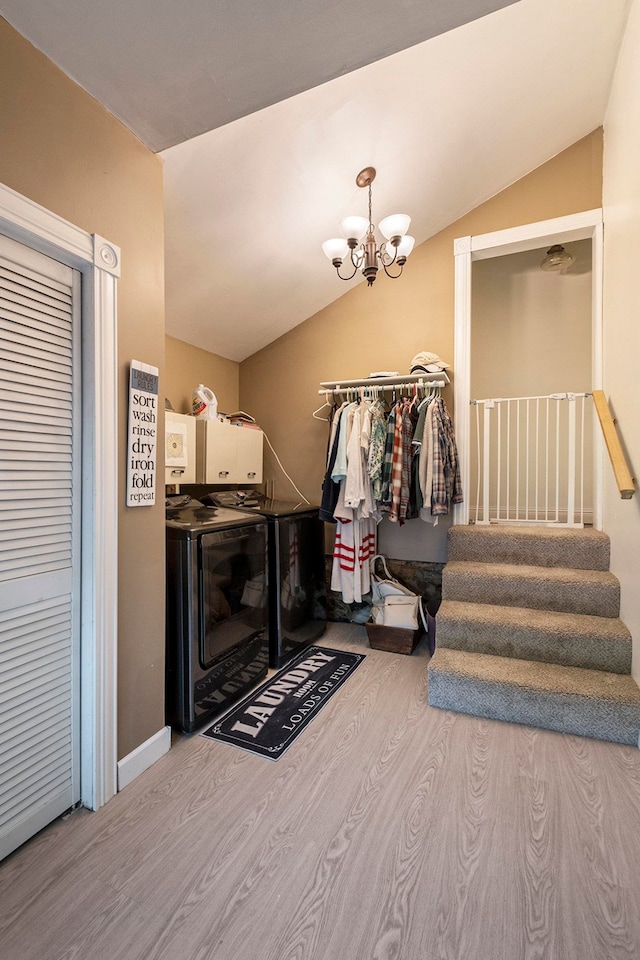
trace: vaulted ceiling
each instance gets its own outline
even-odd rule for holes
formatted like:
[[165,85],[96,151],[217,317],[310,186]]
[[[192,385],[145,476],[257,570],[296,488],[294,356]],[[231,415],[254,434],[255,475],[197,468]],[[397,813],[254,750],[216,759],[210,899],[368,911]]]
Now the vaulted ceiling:
[[394,211],[412,215],[411,233],[421,242],[603,123],[612,75],[628,9],[628,0],[396,0],[351,0],[348,4],[334,0],[120,0],[50,0],[45,4],[0,0],[0,14],[156,151],[161,151],[165,163],[167,332],[229,358],[241,361],[347,291],[320,250],[321,241],[337,234],[337,222],[348,213],[366,214],[366,193],[355,186],[355,174],[366,165],[378,168],[373,190],[373,222]]

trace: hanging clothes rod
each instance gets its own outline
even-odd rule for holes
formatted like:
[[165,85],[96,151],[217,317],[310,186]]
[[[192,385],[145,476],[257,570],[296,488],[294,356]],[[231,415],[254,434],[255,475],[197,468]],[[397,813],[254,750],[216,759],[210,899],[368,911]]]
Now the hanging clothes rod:
[[387,387],[391,388],[395,386],[411,385],[415,384],[419,386],[432,387],[442,387],[451,382],[445,371],[441,371],[437,373],[400,375],[391,377],[372,377],[353,380],[348,380],[321,382],[318,394],[321,395],[329,391],[334,392],[360,387],[375,386]]

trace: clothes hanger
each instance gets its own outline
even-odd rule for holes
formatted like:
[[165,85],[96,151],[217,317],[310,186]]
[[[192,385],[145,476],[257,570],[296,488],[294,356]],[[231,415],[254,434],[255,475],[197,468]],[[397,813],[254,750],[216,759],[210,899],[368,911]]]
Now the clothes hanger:
[[424,395],[418,406],[419,409],[430,403],[439,393],[439,386],[434,385],[432,381],[431,383],[423,384]]
[[325,422],[329,422],[332,417],[326,417],[318,416],[319,413],[326,407],[332,408],[332,404],[330,404],[328,399],[329,395],[329,391],[325,391],[325,400],[323,404],[316,410],[312,413],[312,417],[317,420]]

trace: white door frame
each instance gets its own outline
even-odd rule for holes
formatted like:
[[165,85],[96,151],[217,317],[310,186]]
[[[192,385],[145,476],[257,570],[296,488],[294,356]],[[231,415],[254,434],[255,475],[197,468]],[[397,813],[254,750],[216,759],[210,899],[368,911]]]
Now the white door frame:
[[[470,413],[471,278],[473,261],[491,258],[566,242],[587,239],[592,239],[592,389],[601,389],[603,372],[602,288],[603,272],[603,230],[602,209],[598,209],[476,236],[461,237],[454,240],[455,284],[454,368],[455,372],[454,393],[456,436],[462,479],[464,502],[454,506],[454,524],[465,524],[469,522]],[[600,433],[595,436],[594,525],[599,530],[602,526],[602,475],[603,453]]]
[[80,795],[83,805],[94,810],[106,803],[117,791],[117,458],[117,321],[116,290],[120,269],[120,248],[96,235],[89,234],[0,183],[0,232],[82,272],[82,380],[83,434],[82,447],[82,566],[81,611]]

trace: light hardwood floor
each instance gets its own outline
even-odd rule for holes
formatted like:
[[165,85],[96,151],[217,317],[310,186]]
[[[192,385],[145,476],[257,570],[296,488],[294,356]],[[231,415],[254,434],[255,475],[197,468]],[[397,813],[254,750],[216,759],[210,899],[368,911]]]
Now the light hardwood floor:
[[95,814],[80,811],[46,829],[0,865],[0,956],[5,960],[604,960],[640,958],[640,750],[463,716],[427,707],[425,642],[410,657],[369,650],[364,627],[332,624],[321,644],[368,653],[365,661],[278,763],[197,736],[177,736],[171,752]]

